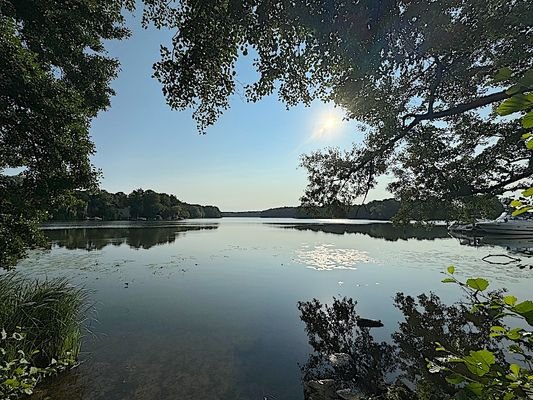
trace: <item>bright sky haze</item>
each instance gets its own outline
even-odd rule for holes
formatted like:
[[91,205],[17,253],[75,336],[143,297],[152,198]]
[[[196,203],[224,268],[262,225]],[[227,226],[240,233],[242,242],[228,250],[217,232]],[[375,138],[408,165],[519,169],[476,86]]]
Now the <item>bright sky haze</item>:
[[[167,106],[159,83],[152,77],[152,66],[159,58],[159,45],[168,41],[171,33],[153,29],[145,30],[140,27],[139,15],[127,18],[134,35],[128,40],[107,43],[109,53],[121,61],[121,71],[112,85],[116,92],[109,110],[101,113],[93,123],[91,133],[98,150],[92,162],[103,171],[102,188],[112,192],[122,191],[128,193],[136,188],[140,188],[175,194],[180,199],[186,202],[217,205],[222,211],[257,210],[288,205],[298,205],[306,184],[306,171],[298,167],[300,155],[329,146],[351,147],[351,143],[362,139],[353,122],[342,121],[342,110],[316,101],[311,107],[298,106],[287,110],[275,94],[257,103],[247,103],[238,93],[231,98],[231,107],[205,135],[199,135],[190,111],[174,111]],[[250,64],[253,59],[249,56],[239,63],[237,74],[238,81],[248,83],[254,81],[255,73]],[[386,179],[375,189],[367,199],[378,199],[391,196],[384,190]]]

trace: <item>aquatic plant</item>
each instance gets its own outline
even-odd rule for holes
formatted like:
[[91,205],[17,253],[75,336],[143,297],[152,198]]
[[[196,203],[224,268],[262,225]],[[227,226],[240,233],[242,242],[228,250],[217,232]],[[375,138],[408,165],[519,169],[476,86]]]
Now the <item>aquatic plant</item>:
[[16,400],[32,394],[36,385],[47,376],[54,375],[70,367],[74,362],[73,358],[58,359],[60,360],[52,359],[50,365],[41,368],[33,366],[29,359],[38,353],[37,349],[27,355],[23,350],[19,350],[14,354],[8,355],[8,349],[14,349],[24,342],[26,335],[18,331],[13,333],[9,334],[2,328],[0,331],[0,398],[3,400]]
[[4,331],[12,334],[19,331],[24,333],[24,340],[14,341],[9,341],[3,345],[7,357],[15,357],[19,351],[23,351],[30,362],[37,367],[44,367],[49,365],[53,359],[76,359],[79,353],[82,336],[82,326],[87,312],[87,294],[84,289],[71,285],[64,279],[38,280],[27,278],[15,273],[0,275],[0,328]]

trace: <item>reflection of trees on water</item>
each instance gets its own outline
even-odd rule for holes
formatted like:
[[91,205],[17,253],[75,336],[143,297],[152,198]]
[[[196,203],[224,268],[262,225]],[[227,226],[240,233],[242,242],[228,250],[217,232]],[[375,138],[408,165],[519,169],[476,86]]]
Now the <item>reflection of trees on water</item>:
[[80,228],[72,229],[67,229],[47,230],[45,234],[52,244],[69,249],[99,250],[111,245],[116,246],[126,244],[132,248],[139,249],[148,249],[154,246],[174,242],[176,238],[184,234],[188,231],[196,231],[218,229],[217,225],[209,225],[205,226],[185,226],[163,227],[123,228],[112,228],[84,229]]
[[354,301],[346,298],[334,300],[331,306],[321,304],[317,299],[299,303],[300,317],[305,324],[309,342],[314,351],[302,368],[303,380],[308,383],[320,379],[334,379],[334,385],[330,392],[314,396],[307,391],[306,400],[318,398],[340,399],[339,393],[361,394],[381,399],[450,399],[457,389],[446,383],[441,374],[431,374],[427,368],[427,359],[438,357],[435,342],[439,342],[448,349],[461,354],[484,348],[492,351],[501,359],[505,356],[497,349],[495,340],[489,338],[490,326],[495,323],[491,314],[470,314],[470,308],[463,304],[445,305],[435,294],[421,295],[416,298],[399,293],[394,300],[395,307],[404,314],[396,331],[392,335],[392,343],[377,343],[373,338],[370,328],[357,327],[357,321],[361,319],[357,314]]
[[388,223],[372,223],[368,224],[307,224],[295,225],[273,224],[282,228],[290,229],[294,229],[302,231],[310,231],[330,233],[334,234],[359,233],[375,238],[381,238],[389,241],[406,240],[412,238],[422,240],[431,240],[439,238],[444,238],[448,237],[447,227],[441,226],[436,226],[426,227],[410,225],[402,226],[398,226]]
[[301,314],[300,318],[306,325],[309,342],[314,351],[302,369],[304,381],[323,379],[334,377],[340,389],[359,389],[364,392],[375,393],[381,390],[386,374],[392,371],[393,361],[393,347],[385,343],[378,343],[374,341],[369,328],[358,326],[359,317],[355,311],[355,303],[350,299],[334,299],[332,306],[322,305],[317,299],[297,304]]

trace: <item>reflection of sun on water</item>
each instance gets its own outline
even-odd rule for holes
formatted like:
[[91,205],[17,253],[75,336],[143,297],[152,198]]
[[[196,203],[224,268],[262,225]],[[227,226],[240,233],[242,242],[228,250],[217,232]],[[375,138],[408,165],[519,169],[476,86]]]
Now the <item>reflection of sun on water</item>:
[[357,269],[356,265],[362,263],[367,263],[373,261],[369,256],[367,252],[355,249],[347,249],[335,248],[331,245],[318,245],[313,248],[309,248],[308,246],[302,246],[302,249],[296,251],[296,261],[299,263],[304,264],[313,269],[318,270],[349,269],[353,270]]

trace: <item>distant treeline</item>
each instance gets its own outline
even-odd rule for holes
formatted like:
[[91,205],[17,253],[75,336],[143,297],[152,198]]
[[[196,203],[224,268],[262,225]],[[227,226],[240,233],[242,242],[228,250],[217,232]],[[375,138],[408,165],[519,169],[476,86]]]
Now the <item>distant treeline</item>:
[[222,216],[218,207],[190,204],[180,201],[176,196],[163,193],[158,193],[152,190],[136,189],[128,195],[122,192],[112,193],[102,190],[96,192],[78,191],[74,193],[74,197],[69,206],[59,209],[52,213],[51,220],[59,221],[93,219],[112,220],[145,220],[166,220],[192,218],[218,218]]
[[[312,207],[284,207],[268,209],[263,211],[227,212],[223,212],[221,216],[228,217],[250,217],[273,218],[297,218],[301,219],[320,218],[335,218],[358,219],[383,220],[392,220],[400,212],[401,203],[397,200],[390,198],[391,199],[375,200],[363,205],[348,206]],[[444,207],[438,207],[422,202],[409,213],[415,219],[418,217],[433,220],[450,220],[450,212]],[[498,198],[494,197],[488,206],[487,215],[484,217],[495,218],[504,210]],[[418,207],[420,210],[420,216],[416,215]]]
[[390,220],[395,216],[399,209],[400,205],[399,201],[392,199],[386,199],[384,200],[373,201],[364,205],[354,206],[316,207],[287,207],[273,208],[262,211],[228,212],[223,212],[221,216],[228,217],[250,217],[273,218],[298,218],[302,219],[319,218],[340,218],[359,219]]

